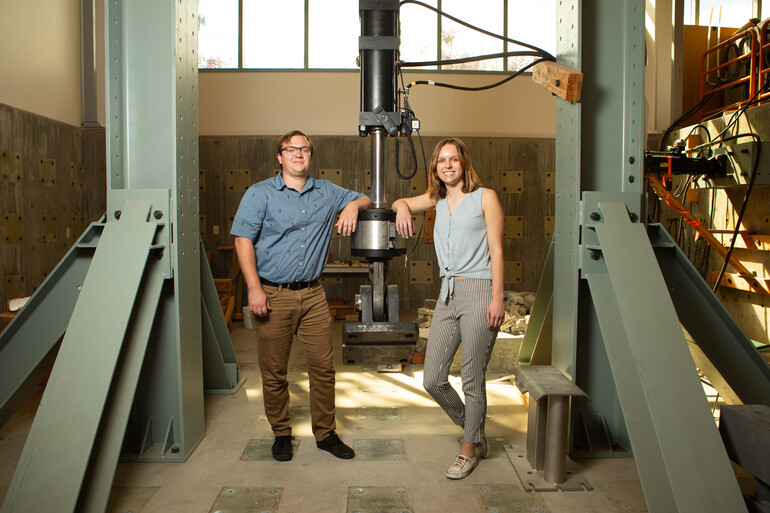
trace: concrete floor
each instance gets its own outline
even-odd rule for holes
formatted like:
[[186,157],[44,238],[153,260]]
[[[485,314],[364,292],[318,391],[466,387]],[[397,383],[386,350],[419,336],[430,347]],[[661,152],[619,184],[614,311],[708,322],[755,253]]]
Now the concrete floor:
[[[343,441],[357,449],[357,459],[342,461],[316,448],[309,423],[307,377],[299,343],[294,346],[290,364],[291,402],[297,447],[293,461],[275,462],[269,455],[273,437],[263,409],[256,351],[252,332],[235,323],[231,334],[245,384],[234,396],[206,396],[206,436],[186,463],[125,463],[118,466],[108,512],[119,513],[273,512],[278,513],[373,513],[386,512],[443,513],[570,512],[574,513],[629,512],[647,511],[633,458],[571,461],[567,469],[582,475],[592,491],[525,492],[509,457],[524,455],[527,411],[518,390],[500,374],[488,374],[489,411],[486,425],[492,451],[465,480],[447,480],[444,473],[458,452],[462,433],[422,390],[422,365],[414,365],[399,373],[384,373],[341,365],[341,321],[333,326],[337,375],[337,431]],[[0,499],[6,494],[43,388],[38,393],[27,401],[0,431]],[[452,383],[459,388],[459,377],[452,377]]]

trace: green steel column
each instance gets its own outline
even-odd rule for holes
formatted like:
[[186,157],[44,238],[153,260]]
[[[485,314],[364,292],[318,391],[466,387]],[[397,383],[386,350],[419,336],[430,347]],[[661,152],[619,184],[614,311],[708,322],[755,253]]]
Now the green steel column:
[[583,261],[590,252],[582,244],[581,233],[583,191],[604,191],[631,194],[632,209],[638,213],[641,205],[643,180],[642,169],[644,134],[644,36],[645,3],[641,0],[599,0],[594,2],[567,1],[559,3],[557,14],[559,22],[557,53],[559,62],[584,73],[581,101],[577,103],[557,99],[556,210],[552,364],[569,376],[591,397],[591,401],[574,400],[572,410],[571,451],[573,455],[609,455],[626,454],[630,445],[589,290],[580,273]]
[[163,288],[158,309],[158,316],[128,427],[125,458],[138,459],[184,461],[204,436],[200,283],[197,122],[197,2],[190,0],[108,0],[105,5],[108,184],[107,215],[113,218],[126,198],[150,196],[165,200],[171,207],[161,214],[165,225],[158,238],[170,248],[153,264],[172,279]]
[[[237,363],[198,233],[197,72],[197,3],[193,0],[110,0],[105,2],[108,211],[101,223],[93,223],[0,337],[0,423],[5,422],[40,373],[57,360],[2,509],[3,513],[36,511],[97,512],[105,510],[118,457],[144,461],[185,461],[204,437],[203,386],[215,393],[234,393],[241,384]],[[57,357],[55,346],[66,329]]]

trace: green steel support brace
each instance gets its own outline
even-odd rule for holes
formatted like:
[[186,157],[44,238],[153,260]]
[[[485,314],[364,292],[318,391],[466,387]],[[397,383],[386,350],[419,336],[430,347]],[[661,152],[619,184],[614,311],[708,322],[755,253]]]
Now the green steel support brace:
[[[717,429],[666,285],[642,223],[632,223],[625,203],[599,201],[600,220],[592,222],[589,229],[596,232],[600,258],[583,269],[590,288],[604,343],[628,430],[649,512],[745,512],[744,501]],[[600,198],[602,193],[590,193]]]
[[233,394],[243,383],[198,232],[197,69],[197,3],[193,0],[110,0],[105,2],[107,129],[107,215],[98,223],[92,224],[0,336],[0,425],[5,422],[52,364],[54,368],[1,512],[104,512],[118,460],[184,462],[204,437],[203,392]]
[[[552,250],[553,266],[548,264],[537,294],[546,294],[533,309],[533,333],[525,336],[520,363],[526,363],[533,353],[533,344],[552,328],[551,363],[586,392],[592,401],[573,399],[570,426],[570,454],[574,457],[628,456],[633,450],[649,511],[654,513],[746,511],[745,506],[722,442],[719,437],[682,330],[682,323],[716,366],[740,399],[769,403],[770,370],[711,293],[683,266],[681,252],[671,251],[655,230],[645,231],[643,204],[645,5],[642,0],[582,2],[577,0],[558,2],[558,61],[585,74],[580,103],[557,100],[556,225]],[[699,323],[686,307],[699,294],[698,308],[711,313],[708,323]],[[549,303],[552,307],[552,326],[548,326]],[[720,333],[719,343],[707,334]]]
[[[104,410],[141,280],[158,223],[149,221],[151,202],[134,202],[128,205],[121,221],[107,224],[85,280],[40,406],[2,509],[3,513],[14,511],[74,511]],[[113,280],[110,288],[102,285],[110,282],[116,268],[121,270],[122,280]],[[40,493],[42,484],[47,492]]]

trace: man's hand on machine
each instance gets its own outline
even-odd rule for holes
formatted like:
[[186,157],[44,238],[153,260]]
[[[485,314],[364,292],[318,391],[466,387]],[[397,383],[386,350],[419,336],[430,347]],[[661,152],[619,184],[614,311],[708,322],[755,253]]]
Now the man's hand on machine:
[[353,202],[351,202],[343,209],[339,216],[338,222],[336,223],[337,233],[345,236],[349,236],[354,232],[356,228],[359,209],[357,205]]

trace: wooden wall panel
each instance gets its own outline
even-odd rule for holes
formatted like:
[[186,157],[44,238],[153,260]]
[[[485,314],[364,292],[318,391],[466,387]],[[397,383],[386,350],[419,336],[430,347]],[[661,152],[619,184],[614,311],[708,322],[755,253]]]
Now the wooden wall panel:
[[[547,191],[547,173],[553,173],[555,145],[552,139],[466,138],[475,169],[484,185],[498,191],[506,215],[523,216],[523,233],[521,238],[504,240],[506,261],[522,261],[522,283],[506,284],[506,290],[535,291],[538,285],[550,240],[544,236],[544,218],[554,214],[554,191]],[[248,169],[253,183],[274,175],[279,169],[274,153],[276,137],[250,136],[202,136],[200,140],[200,164],[204,174],[201,196],[201,215],[205,216],[207,225],[204,242],[210,252],[215,276],[226,276],[232,260],[232,252],[218,251],[216,247],[233,245],[229,231],[231,220],[244,192],[228,189],[226,177],[229,169]],[[316,149],[311,174],[317,177],[321,169],[341,170],[341,179],[343,187],[368,193],[370,183],[371,153],[371,139],[354,136],[311,136]],[[438,272],[433,245],[415,237],[405,241],[410,261],[431,261],[434,274],[432,283],[410,283],[408,262],[401,258],[391,260],[387,267],[387,281],[399,285],[401,309],[404,314],[415,313],[426,298],[436,298],[439,287]],[[395,156],[393,140],[389,138],[387,146],[385,197],[389,204],[399,197],[416,194],[413,181],[400,179],[395,172]],[[328,297],[339,297],[350,303],[367,275],[334,275],[324,282]],[[509,170],[522,171],[524,190],[518,194],[500,193],[500,173]],[[331,260],[336,261],[351,261],[349,238],[333,236],[330,246]],[[415,138],[419,169],[424,170],[440,137],[425,137],[422,142],[426,153],[423,161],[419,140]],[[411,173],[413,164],[408,144],[402,139],[399,150],[400,172],[405,175]]]
[[[6,221],[0,224],[0,307],[8,298],[6,284],[11,283],[12,296],[32,294],[88,225],[102,217],[106,203],[105,131],[71,126],[0,104],[0,150],[20,162],[8,169],[20,169],[20,180],[15,180],[13,171],[6,180],[0,176],[0,207],[2,213],[21,216],[21,243],[10,244],[5,241]],[[553,139],[466,138],[466,142],[483,184],[498,191],[506,215],[523,217],[522,237],[504,240],[506,262],[522,261],[522,283],[506,284],[507,290],[536,291],[549,243],[544,234],[544,218],[554,214],[553,193],[547,191],[547,173],[553,173],[555,145]],[[232,262],[232,251],[218,249],[233,245],[230,225],[244,191],[231,189],[230,170],[245,170],[239,186],[243,187],[275,175],[280,170],[275,155],[276,137],[256,136],[205,136],[200,138],[201,198],[200,212],[204,223],[204,241],[216,277],[226,277]],[[313,136],[316,149],[313,165],[314,176],[320,169],[339,170],[343,187],[369,193],[372,139],[355,136]],[[409,253],[408,261],[432,262],[434,276],[431,283],[410,283],[408,262],[403,258],[392,259],[387,268],[387,282],[398,284],[403,313],[414,313],[426,298],[435,298],[440,288],[433,244],[424,242],[422,236],[404,241]],[[420,193],[413,180],[400,180],[395,173],[393,140],[389,139],[387,145],[386,180],[386,199],[389,204],[399,197]],[[325,286],[329,297],[339,297],[350,303],[367,275],[330,276]],[[523,192],[515,194],[501,193],[500,173],[512,170],[521,171],[523,178]],[[334,236],[330,245],[331,260],[350,261],[350,239]],[[415,138],[419,169],[425,169],[438,137],[425,137],[422,142],[425,152],[424,161],[419,140]],[[402,139],[399,160],[401,173],[406,175],[413,170],[408,144]],[[41,176],[41,160],[49,165],[45,176]],[[0,159],[5,169],[8,161]]]
[[[30,295],[44,280],[80,235],[72,230],[101,217],[105,207],[105,178],[104,129],[82,129],[0,104],[0,151],[17,157],[20,180],[0,180],[0,208],[3,214],[16,214],[22,217],[22,244],[9,244],[4,233],[0,240],[0,287],[0,309],[4,309],[7,300],[20,295]],[[73,183],[73,171],[82,180]],[[6,231],[9,227],[2,225],[0,229]]]

